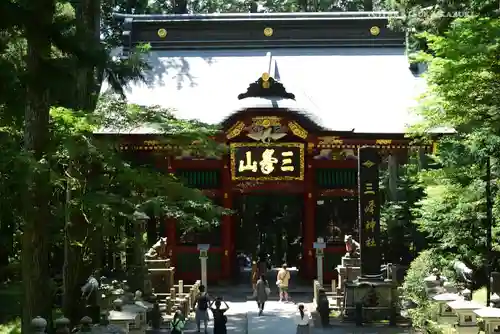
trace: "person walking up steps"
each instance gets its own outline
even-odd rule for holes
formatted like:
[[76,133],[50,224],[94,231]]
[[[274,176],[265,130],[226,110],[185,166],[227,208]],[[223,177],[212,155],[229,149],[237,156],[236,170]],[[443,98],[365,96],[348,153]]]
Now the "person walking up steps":
[[199,289],[200,293],[197,298],[195,304],[196,309],[195,313],[195,317],[197,326],[197,332],[201,332],[200,331],[201,322],[203,321],[204,327],[204,332],[208,334],[208,323],[209,317],[208,310],[210,303],[210,299],[208,295],[205,291],[205,286],[200,284]]
[[279,301],[282,302],[284,298],[285,302],[288,302],[288,297],[289,297],[288,293],[289,281],[291,277],[290,278],[290,273],[287,269],[287,265],[283,264],[282,268],[278,271],[277,277],[277,281],[276,283],[279,290]]
[[267,300],[270,293],[270,289],[268,283],[265,278],[265,275],[261,275],[261,277],[257,282],[255,291],[255,295],[257,303],[259,310],[259,315],[260,317],[263,313],[265,303]]
[[227,330],[226,326],[227,322],[227,317],[225,313],[229,308],[228,304],[224,301],[225,307],[224,309],[221,308],[222,302],[222,298],[218,297],[213,304],[215,304],[215,308],[210,305],[210,308],[212,312],[214,321],[214,327],[213,334],[227,334]]

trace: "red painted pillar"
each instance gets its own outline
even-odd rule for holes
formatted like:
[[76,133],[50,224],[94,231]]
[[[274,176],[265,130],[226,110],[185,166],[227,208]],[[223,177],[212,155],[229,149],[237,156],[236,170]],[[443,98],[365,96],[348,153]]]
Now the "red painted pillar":
[[[234,249],[232,216],[226,215],[222,217],[221,227],[222,247],[222,259],[221,263],[222,267],[222,275],[223,279],[230,279],[232,270]],[[232,189],[230,167],[229,162],[229,158],[225,156],[223,163],[223,167],[221,175],[223,207],[230,209],[232,208]]]
[[316,203],[315,180],[314,170],[310,161],[307,161],[309,156],[306,156],[306,167],[304,180],[305,184],[305,208],[304,221],[303,252],[303,263],[305,271],[304,276],[306,278],[312,278],[315,274],[315,260],[313,246],[315,239],[315,219]]
[[[176,219],[167,217],[165,220],[165,224],[166,224],[165,228],[167,239],[167,253],[170,259],[173,266],[176,267],[176,245],[177,241],[176,228]],[[175,172],[172,166],[171,161],[171,157],[165,157],[165,161],[167,166],[167,172],[170,174]]]

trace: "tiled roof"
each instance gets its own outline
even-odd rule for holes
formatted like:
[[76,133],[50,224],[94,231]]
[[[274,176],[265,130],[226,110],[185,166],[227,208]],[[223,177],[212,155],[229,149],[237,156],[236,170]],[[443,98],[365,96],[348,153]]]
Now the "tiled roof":
[[[407,125],[416,119],[409,114],[410,108],[415,105],[415,99],[425,88],[424,79],[414,76],[410,70],[404,47],[354,47],[338,48],[312,48],[244,49],[151,51],[148,60],[153,69],[146,74],[146,83],[130,83],[126,90],[126,95],[129,102],[142,105],[156,105],[172,108],[179,118],[194,119],[213,124],[219,123],[233,113],[247,107],[274,107],[301,110],[309,114],[320,125],[328,130],[367,133],[404,133]],[[287,91],[295,95],[295,100],[254,98],[238,100],[238,95],[245,92],[249,84],[268,71],[269,64],[268,51],[277,67],[280,79]],[[152,128],[130,129],[134,133],[154,132]],[[109,87],[104,82],[103,91]]]

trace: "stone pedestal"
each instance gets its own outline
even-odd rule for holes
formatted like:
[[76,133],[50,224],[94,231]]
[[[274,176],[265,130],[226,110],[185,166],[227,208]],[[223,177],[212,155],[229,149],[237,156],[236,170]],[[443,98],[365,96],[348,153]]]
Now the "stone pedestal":
[[353,282],[348,282],[345,287],[345,294],[344,298],[345,304],[345,320],[358,321],[359,311],[363,322],[370,322],[378,320],[389,320],[395,312],[393,308],[395,301],[396,292],[392,281],[376,280],[367,280],[359,279]]
[[462,300],[463,298],[457,294],[451,293],[443,293],[435,295],[431,298],[438,303],[439,307],[439,316],[444,317],[451,317],[455,316],[455,312],[453,310],[448,304],[448,303],[453,301]]
[[475,327],[477,324],[477,317],[474,311],[483,308],[483,305],[476,302],[470,301],[461,300],[452,301],[447,303],[448,307],[449,307],[454,311],[457,316],[458,320],[457,327]]
[[479,309],[473,311],[476,315],[478,317],[482,318],[484,322],[484,333],[487,334],[494,334],[499,326],[500,326],[500,309],[488,307]]
[[346,267],[360,267],[361,263],[361,259],[352,257],[344,256],[341,260],[341,266]]
[[360,264],[360,258],[355,258],[343,257],[341,261],[341,265],[337,266],[336,269],[338,273],[339,277],[337,284],[339,285],[336,287],[342,291],[344,290],[344,282],[346,281],[351,282],[357,279],[361,275]]

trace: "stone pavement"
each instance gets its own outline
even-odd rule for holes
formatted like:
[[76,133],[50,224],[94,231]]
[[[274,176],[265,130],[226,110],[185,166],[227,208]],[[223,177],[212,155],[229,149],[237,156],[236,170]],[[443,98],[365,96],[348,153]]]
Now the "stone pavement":
[[[293,318],[297,311],[297,304],[293,303],[281,303],[275,300],[271,300],[266,303],[263,316],[258,316],[258,309],[255,301],[242,301],[228,302],[230,309],[227,314],[228,316],[228,325],[227,323],[228,334],[294,334],[296,329]],[[326,329],[318,328],[313,328],[310,334],[411,334],[416,333],[410,329],[398,328],[376,327],[356,327],[350,324],[344,324]],[[196,333],[196,326],[193,320],[187,324],[184,334]],[[213,333],[213,321],[209,321],[209,328],[208,333]],[[297,300],[299,303],[303,300]]]
[[[227,325],[228,334],[246,334],[247,326],[247,314],[249,306],[247,301],[242,301],[240,302],[227,302],[229,306],[229,311],[227,311],[228,322]],[[185,334],[190,333],[196,333],[196,325],[194,321],[189,321],[184,332]],[[211,312],[209,311],[211,319],[209,322],[209,328],[208,333],[213,333],[213,321]],[[201,330],[203,334],[203,323]]]
[[[264,315],[259,317],[254,303],[248,302],[254,304],[253,309],[248,312],[248,334],[293,334],[297,332],[293,318],[297,311],[297,304],[291,303],[280,303],[277,301],[269,301],[265,306]],[[350,324],[344,324],[340,326],[333,326],[327,329],[319,328],[312,328],[311,334],[399,334],[414,334],[411,329],[381,327],[356,327]]]

